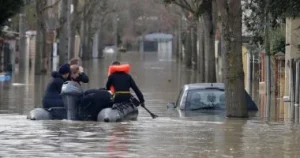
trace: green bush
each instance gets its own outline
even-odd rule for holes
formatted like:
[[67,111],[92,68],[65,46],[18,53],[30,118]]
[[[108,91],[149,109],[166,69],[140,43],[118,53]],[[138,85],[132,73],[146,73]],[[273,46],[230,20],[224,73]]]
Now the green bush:
[[279,28],[272,30],[270,33],[270,38],[271,42],[270,40],[271,48],[271,55],[274,55],[279,52],[285,53],[285,43],[286,41],[284,29],[280,28]]

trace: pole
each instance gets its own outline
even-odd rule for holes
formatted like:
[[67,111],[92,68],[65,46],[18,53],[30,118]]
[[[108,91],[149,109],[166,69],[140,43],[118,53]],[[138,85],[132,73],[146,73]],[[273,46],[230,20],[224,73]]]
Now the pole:
[[72,52],[72,48],[70,47],[74,46],[72,44],[72,28],[71,15],[72,17],[71,12],[71,5],[73,4],[73,0],[68,0],[68,5],[67,20],[67,26],[68,30],[67,28],[68,42],[68,47],[67,56],[69,61],[73,56],[72,54],[75,52]]
[[300,68],[299,65],[299,61],[297,61],[296,64],[296,74],[295,72],[296,78],[295,93],[295,105],[294,103],[295,109],[295,121],[298,122],[299,118],[299,110],[298,112],[299,108],[299,89],[300,91],[299,87],[300,83],[299,68]]
[[297,95],[295,95],[295,99],[299,100],[298,101],[298,104],[296,105],[295,103],[295,121],[298,122],[299,122],[299,117],[300,113],[299,112],[300,96],[300,73],[299,75],[300,69],[300,61],[298,58],[296,65],[297,63],[296,67],[297,65],[296,72],[297,77],[298,75],[297,83],[298,81],[298,85],[295,87]]
[[271,77],[270,60],[270,48],[269,31],[269,13],[268,9],[269,5],[269,0],[266,0],[265,15],[265,51],[266,69],[266,117],[268,118],[270,117],[270,113],[271,95]]
[[290,88],[290,102],[291,100],[290,107],[290,118],[293,119],[294,117],[294,113],[295,111],[294,108],[295,110],[294,106],[295,94],[294,96],[295,91],[294,80],[294,61],[293,59],[289,60],[291,61],[290,64],[290,86],[289,84]]
[[251,90],[252,88],[252,95],[251,93],[252,98],[256,101],[255,93],[256,93],[255,85],[256,83],[255,76],[256,76],[255,72],[256,74],[255,66],[256,62],[255,64],[255,55],[253,51],[251,55],[252,57],[252,71],[251,69],[252,76],[251,77],[252,83],[251,88],[252,86]]
[[[23,6],[19,15],[19,33],[20,31],[19,38],[20,36],[19,43],[19,70],[22,71],[26,68],[26,60],[29,60],[27,59],[26,50],[26,19],[25,6]],[[23,0],[24,5],[26,4],[26,0]]]
[[118,24],[117,19],[117,13],[115,13],[113,20],[113,26],[114,40],[115,50],[114,57],[115,55],[114,60],[117,60],[118,56],[117,58],[118,54],[118,35],[117,31],[118,27],[117,29],[117,22]]
[[[247,80],[246,89],[250,96],[252,96],[252,88],[251,84],[252,86],[251,81],[252,74],[251,69],[251,56],[252,52],[250,51],[248,52],[247,53]],[[251,49],[250,47],[249,49]]]

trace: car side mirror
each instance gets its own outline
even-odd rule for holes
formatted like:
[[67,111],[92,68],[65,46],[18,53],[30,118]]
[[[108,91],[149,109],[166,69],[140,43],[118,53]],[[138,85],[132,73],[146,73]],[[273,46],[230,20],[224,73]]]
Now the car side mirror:
[[176,108],[176,104],[172,102],[170,103],[168,103],[167,106],[168,109],[175,109]]

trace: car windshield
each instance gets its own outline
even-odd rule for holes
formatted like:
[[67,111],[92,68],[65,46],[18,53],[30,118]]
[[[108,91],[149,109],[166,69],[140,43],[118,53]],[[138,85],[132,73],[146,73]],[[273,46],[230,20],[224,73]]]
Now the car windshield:
[[224,109],[225,107],[225,94],[223,90],[221,89],[198,89],[196,90],[190,90],[188,93],[186,104],[185,109],[186,107],[186,110],[208,109]]
[[180,101],[181,101],[184,90],[182,89],[181,89],[177,100],[175,105],[176,107],[180,105]]

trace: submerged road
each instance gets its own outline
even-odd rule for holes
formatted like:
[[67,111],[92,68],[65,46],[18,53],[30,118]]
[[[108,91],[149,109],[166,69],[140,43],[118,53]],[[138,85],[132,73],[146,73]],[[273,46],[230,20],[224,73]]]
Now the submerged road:
[[[35,107],[40,107],[43,91],[50,77],[46,76],[34,76],[30,70],[26,74],[15,74],[9,82],[0,82],[0,157],[105,157],[110,158],[141,157],[145,158],[160,157],[180,158],[217,157],[244,157],[248,158],[259,157],[270,157],[274,158],[289,157],[299,157],[300,126],[294,124],[282,122],[264,122],[255,117],[247,120],[226,119],[223,113],[179,113],[175,110],[169,110],[165,107],[169,101],[175,102],[181,86],[186,83],[197,82],[197,76],[194,72],[187,70],[167,55],[153,53],[149,53],[142,56],[136,52],[128,52],[120,55],[116,58],[124,63],[130,63],[132,67],[131,74],[144,94],[146,101],[146,106],[154,113],[161,116],[153,120],[147,112],[141,108],[138,121],[129,122],[113,123],[62,121],[32,121],[26,120],[26,114]],[[83,85],[85,89],[104,87],[107,77],[107,68],[115,56],[107,54],[104,59],[89,60],[83,63],[84,69],[90,78],[90,83]]]

